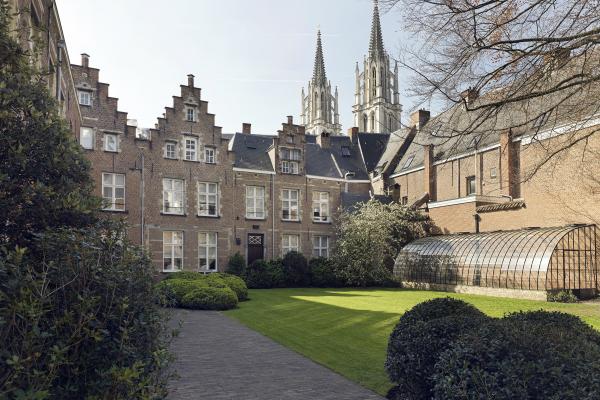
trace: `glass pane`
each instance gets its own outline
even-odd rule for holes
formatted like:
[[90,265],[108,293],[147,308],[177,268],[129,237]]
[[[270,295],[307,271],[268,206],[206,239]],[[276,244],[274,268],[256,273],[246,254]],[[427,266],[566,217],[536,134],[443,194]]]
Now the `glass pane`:
[[124,188],[120,187],[116,187],[118,188],[115,188],[115,197],[118,198],[124,198],[125,194],[125,192]]
[[115,177],[115,184],[119,186],[124,186],[125,184],[125,175],[121,174],[116,174]]
[[199,236],[199,245],[201,246],[205,246],[207,242],[206,233],[200,233]]
[[112,185],[113,179],[113,175],[111,174],[103,174],[103,183],[106,185]]
[[112,187],[104,187],[103,190],[103,197],[107,199],[111,200],[113,196],[112,195]]
[[217,234],[215,233],[211,233],[213,234],[209,234],[210,240],[210,244],[214,246],[216,246],[217,242]]

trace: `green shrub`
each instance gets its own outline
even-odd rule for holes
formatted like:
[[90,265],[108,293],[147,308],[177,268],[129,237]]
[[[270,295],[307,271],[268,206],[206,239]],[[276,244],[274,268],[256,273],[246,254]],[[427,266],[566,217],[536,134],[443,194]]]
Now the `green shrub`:
[[181,305],[182,307],[191,309],[212,310],[228,310],[236,307],[238,303],[238,299],[235,293],[227,287],[223,288],[211,287],[203,287],[194,289],[182,297]]
[[162,304],[165,305],[180,306],[183,298],[186,294],[195,289],[212,286],[205,280],[179,279],[165,279],[157,284],[156,288],[159,293],[163,295],[167,302]]
[[229,288],[235,292],[239,301],[244,301],[248,299],[248,289],[243,279],[238,276],[227,274],[219,274],[220,277]]
[[[385,367],[390,379],[400,387],[404,393],[416,399],[431,399],[434,383],[431,379],[435,369],[435,365],[439,357],[457,337],[478,327],[490,319],[474,307],[467,307],[458,303],[448,302],[443,299],[437,302],[430,302],[417,310],[417,318],[400,319],[390,337]],[[452,307],[454,311],[463,310],[459,313],[451,313],[438,318],[442,314],[441,310],[447,310]],[[434,310],[436,305],[440,305],[440,310]]]
[[205,278],[206,274],[194,271],[180,271],[166,274],[165,280],[166,279],[168,280],[171,279],[196,280],[200,280]]
[[272,279],[271,275],[269,271],[269,263],[264,260],[256,260],[246,269],[246,273],[245,280],[248,287],[249,288],[259,289],[264,288],[272,288]]
[[330,259],[320,257],[322,258],[315,258],[311,259],[309,263],[310,277],[311,285],[317,287],[339,287],[339,282],[335,273],[334,264]]
[[458,337],[439,358],[433,378],[435,382],[434,398],[439,400],[488,399],[502,400],[517,399],[554,399],[559,400],[596,399],[600,390],[600,346],[587,339],[584,335],[547,324],[532,323],[525,318],[520,317],[509,320],[499,320],[483,325],[478,329]]
[[484,316],[484,314],[471,304],[449,297],[448,297],[429,300],[418,304],[402,315],[396,328],[401,329],[402,327],[417,321],[427,321],[452,315],[461,315]]
[[573,303],[577,303],[579,300],[571,290],[560,290],[562,291],[555,292],[547,291],[547,302]]
[[274,260],[269,260],[267,263],[267,270],[270,277],[271,283],[271,288],[281,288],[286,287],[286,283],[281,259],[276,259]]
[[227,273],[241,277],[245,276],[246,268],[246,262],[243,256],[238,252],[237,252],[229,258],[226,270]]
[[310,285],[310,278],[307,260],[306,259],[303,254],[295,251],[289,251],[283,258],[281,263],[283,268],[283,272],[285,280],[286,286],[291,287],[305,287]]

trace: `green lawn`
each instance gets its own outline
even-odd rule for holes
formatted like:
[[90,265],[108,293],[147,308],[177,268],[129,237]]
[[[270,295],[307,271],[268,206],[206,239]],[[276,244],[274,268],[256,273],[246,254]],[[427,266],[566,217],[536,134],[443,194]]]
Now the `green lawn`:
[[568,312],[579,316],[600,331],[600,304],[561,304],[527,300],[521,300],[425,291],[383,289],[279,289],[250,291],[251,301],[241,303],[238,309],[227,311],[226,315],[236,319],[253,329],[366,387],[383,395],[391,387],[384,370],[384,363],[388,337],[400,315],[420,302],[437,297],[451,296],[470,302],[490,316],[499,317],[511,311],[544,309]]

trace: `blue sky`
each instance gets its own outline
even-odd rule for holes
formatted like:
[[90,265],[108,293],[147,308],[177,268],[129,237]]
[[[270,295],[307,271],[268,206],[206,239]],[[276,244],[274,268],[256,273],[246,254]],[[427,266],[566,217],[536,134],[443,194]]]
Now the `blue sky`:
[[[196,86],[201,87],[203,99],[209,101],[209,112],[216,114],[216,122],[226,132],[240,131],[242,122],[252,122],[253,133],[274,134],[288,114],[297,120],[300,113],[300,92],[312,75],[317,27],[321,27],[327,75],[333,86],[338,86],[340,94],[340,118],[344,131],[353,125],[351,109],[354,99],[354,70],[356,61],[362,60],[368,49],[372,10],[371,0],[178,0],[164,1],[146,0],[56,0],[72,63],[79,63],[82,51],[91,54],[90,65],[101,69],[101,80],[110,84],[110,94],[119,98],[119,109],[129,113],[129,117],[138,119],[140,126],[152,127],[166,106],[170,106],[172,95],[179,95],[179,85],[185,83],[188,72],[195,75]],[[400,16],[397,9],[382,15],[382,29],[386,48],[392,57],[398,57],[402,39]],[[404,121],[410,111],[410,100],[405,97],[406,79],[401,70],[401,100],[404,105]]]

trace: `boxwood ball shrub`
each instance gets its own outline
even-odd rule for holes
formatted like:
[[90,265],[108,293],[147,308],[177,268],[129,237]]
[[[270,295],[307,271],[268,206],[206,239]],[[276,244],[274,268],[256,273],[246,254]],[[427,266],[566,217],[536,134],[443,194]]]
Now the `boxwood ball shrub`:
[[174,307],[180,306],[183,298],[186,294],[195,289],[209,286],[208,282],[200,280],[182,279],[165,279],[157,284],[156,287],[158,293],[162,295],[166,301],[165,305],[176,306]]
[[398,324],[396,327],[398,329],[405,325],[410,324],[416,321],[426,321],[451,315],[461,315],[484,316],[484,314],[471,304],[449,297],[448,297],[429,300],[418,304],[402,315]]
[[498,320],[482,325],[479,329],[458,337],[440,357],[435,367],[434,382],[434,399],[442,400],[485,399],[505,400],[514,399],[554,399],[558,400],[597,399],[600,392],[600,347],[580,333],[547,324],[532,323],[525,318],[514,318],[510,320]]
[[220,277],[229,288],[235,292],[239,301],[244,301],[248,299],[248,289],[243,279],[238,276],[227,274],[219,274]]
[[193,290],[183,296],[181,303],[182,307],[191,309],[210,310],[228,310],[236,307],[238,303],[238,299],[235,293],[228,287],[223,288],[211,287],[200,287]]
[[281,262],[286,285],[289,287],[305,287],[310,285],[310,278],[307,260],[303,254],[295,251],[289,251],[283,258]]

